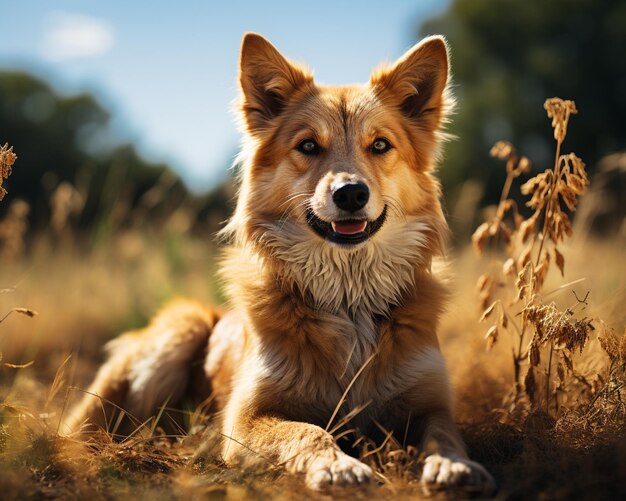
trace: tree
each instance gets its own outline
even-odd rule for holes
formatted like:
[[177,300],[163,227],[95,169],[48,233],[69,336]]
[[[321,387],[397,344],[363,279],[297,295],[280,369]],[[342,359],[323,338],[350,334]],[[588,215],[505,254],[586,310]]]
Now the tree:
[[[121,202],[130,209],[138,203],[142,196],[168,176],[167,187],[167,211],[187,197],[188,193],[178,177],[170,173],[168,165],[149,163],[141,157],[131,145],[100,144],[100,140],[107,132],[109,113],[89,94],[61,96],[45,82],[31,75],[20,72],[0,72],[0,141],[9,141],[20,158],[18,166],[8,182],[11,198],[24,200],[30,205],[30,221],[36,227],[49,223],[52,192],[64,182],[69,183],[80,191],[83,198],[79,221],[85,228],[108,217]],[[149,217],[156,218],[163,214],[151,207]],[[3,204],[0,213],[8,211],[8,204]]]
[[545,98],[556,96],[576,101],[579,113],[571,122],[567,142],[591,168],[605,155],[626,148],[626,59],[623,54],[626,43],[626,3],[620,0],[525,0],[454,0],[445,13],[424,23],[419,30],[420,37],[438,33],[446,36],[452,50],[452,68],[458,107],[449,130],[458,139],[448,144],[441,174],[446,192],[453,198],[464,180],[475,178],[485,184],[483,203],[496,203],[505,174],[500,164],[487,158],[489,149],[497,139],[509,140],[532,160],[536,171],[543,171],[553,160],[552,133],[542,105]]

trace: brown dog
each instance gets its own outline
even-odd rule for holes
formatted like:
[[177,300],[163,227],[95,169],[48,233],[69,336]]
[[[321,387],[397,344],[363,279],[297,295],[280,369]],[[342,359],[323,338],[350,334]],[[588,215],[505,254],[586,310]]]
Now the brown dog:
[[430,268],[433,257],[441,254],[447,228],[440,204],[440,188],[432,173],[443,137],[441,127],[451,106],[447,51],[444,39],[435,36],[422,41],[391,66],[374,71],[367,85],[335,87],[316,85],[309,71],[286,60],[270,43],[257,34],[245,35],[240,63],[241,115],[245,133],[237,210],[223,233],[230,239],[221,271],[233,310],[223,317],[192,303],[176,303],[161,313],[145,330],[124,335],[109,344],[110,360],[101,368],[89,391],[103,398],[85,397],[66,424],[72,430],[110,422],[114,403],[143,421],[167,401],[176,401],[189,391],[192,362],[205,355],[202,391],[212,393],[225,438],[222,456],[230,463],[253,456],[250,450],[305,476],[307,484],[315,490],[331,485],[353,485],[367,482],[373,475],[371,468],[343,452],[326,429],[356,408],[349,425],[368,435],[377,423],[413,444],[421,446],[426,455],[422,479],[425,486],[436,487],[469,484],[491,491],[494,482],[482,466],[469,460],[451,416],[451,398],[446,367],[435,334],[447,291]]

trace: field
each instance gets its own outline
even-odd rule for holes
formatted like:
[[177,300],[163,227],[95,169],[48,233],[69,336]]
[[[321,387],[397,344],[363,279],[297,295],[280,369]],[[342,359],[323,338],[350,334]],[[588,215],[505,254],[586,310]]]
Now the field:
[[[180,295],[218,304],[223,299],[214,277],[218,250],[209,237],[189,235],[185,221],[175,215],[158,227],[141,223],[108,231],[77,232],[62,213],[53,213],[49,229],[29,232],[22,207],[16,205],[1,225],[2,241],[0,290],[0,491],[5,499],[46,499],[69,498],[116,499],[127,495],[135,499],[239,499],[243,498],[316,499],[324,496],[306,492],[298,479],[285,478],[273,464],[254,472],[225,467],[215,450],[216,437],[208,417],[190,411],[186,416],[192,432],[181,429],[170,431],[169,416],[181,411],[167,408],[123,440],[104,433],[87,443],[59,434],[58,421],[89,383],[103,356],[102,345],[120,332],[140,326],[167,300]],[[448,258],[453,295],[439,335],[451,373],[457,399],[457,417],[473,458],[483,463],[496,478],[501,499],[616,499],[626,497],[626,399],[622,396],[626,361],[625,267],[619,239],[586,237],[574,223],[573,237],[559,240],[553,263],[537,283],[543,244],[539,250],[536,267],[521,267],[515,287],[500,277],[486,297],[483,274],[499,272],[507,256],[502,249],[477,255],[469,242],[459,242]],[[419,478],[421,457],[415,449],[402,450],[392,439],[378,446],[366,445],[360,454],[379,471],[379,483],[363,490],[330,493],[338,498],[420,498]],[[575,343],[549,336],[531,343],[531,315],[519,313],[524,306],[552,307],[559,316],[584,330],[584,338]],[[501,297],[507,288],[517,291],[524,278],[534,298],[517,304]],[[492,209],[490,221],[504,216]],[[502,298],[499,306],[489,307],[495,298]],[[524,226],[516,220],[514,233]],[[558,268],[565,262],[563,277]],[[512,251],[518,259],[522,249]]]

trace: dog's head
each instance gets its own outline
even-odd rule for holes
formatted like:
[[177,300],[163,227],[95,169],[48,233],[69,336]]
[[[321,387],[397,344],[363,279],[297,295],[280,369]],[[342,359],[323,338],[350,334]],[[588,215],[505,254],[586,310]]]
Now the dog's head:
[[239,200],[235,214],[226,230],[240,241],[292,262],[299,262],[299,254],[311,260],[317,250],[331,260],[358,259],[359,254],[371,256],[373,250],[392,253],[400,247],[401,260],[412,260],[409,246],[418,247],[425,263],[439,251],[442,234],[446,228],[439,201],[439,186],[432,174],[443,135],[440,129],[453,102],[448,94],[448,61],[446,45],[442,37],[430,37],[416,45],[394,64],[375,70],[366,85],[336,86],[317,85],[308,70],[287,60],[264,37],[248,33],[243,40],[240,63],[240,115],[245,135]]

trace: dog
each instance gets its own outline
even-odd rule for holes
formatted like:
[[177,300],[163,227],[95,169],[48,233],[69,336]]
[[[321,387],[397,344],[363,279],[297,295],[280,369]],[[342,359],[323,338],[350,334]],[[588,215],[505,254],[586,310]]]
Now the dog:
[[370,467],[342,450],[328,430],[342,418],[366,437],[380,425],[406,443],[419,447],[426,457],[421,480],[427,490],[466,485],[491,493],[495,482],[481,465],[469,459],[452,417],[452,401],[446,366],[438,345],[437,326],[447,298],[446,286],[433,269],[433,260],[442,255],[448,230],[440,202],[440,185],[433,174],[445,135],[443,127],[452,106],[447,45],[441,36],[425,38],[394,63],[374,70],[367,85],[318,86],[309,70],[286,59],[264,37],[251,33],[244,35],[240,57],[240,99],[238,105],[244,137],[237,207],[221,235],[228,241],[220,271],[231,308],[226,314],[184,300],[167,307],[145,329],[120,336],[108,345],[109,358],[65,424],[67,432],[110,426],[116,407],[143,422],[168,401],[170,405],[193,392],[200,399],[209,395],[224,438],[222,455],[227,464],[244,463],[258,455],[304,478],[308,487],[317,490],[368,483],[375,475]]

